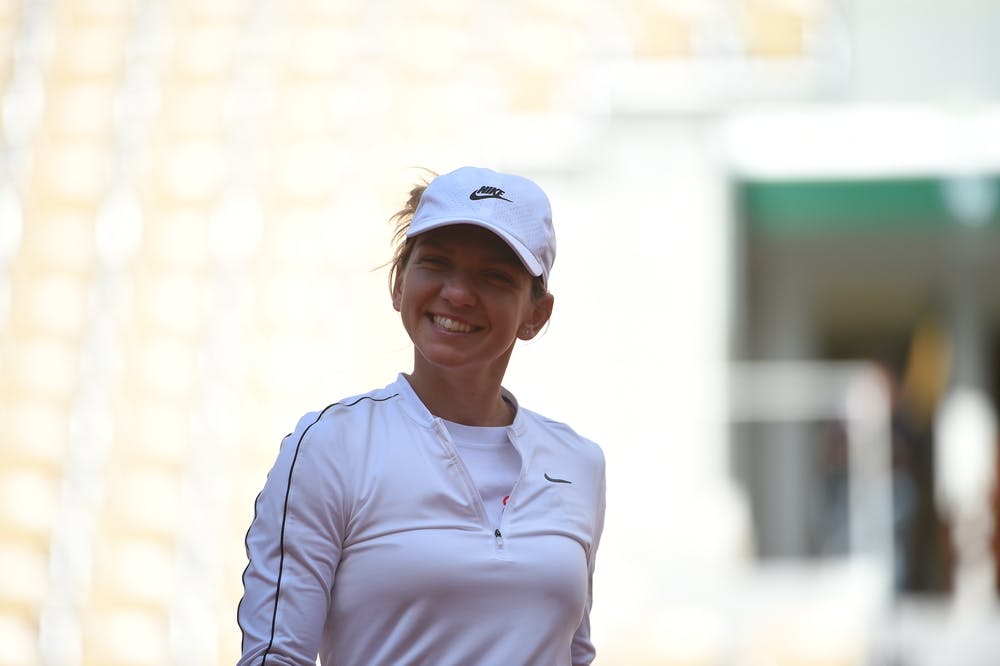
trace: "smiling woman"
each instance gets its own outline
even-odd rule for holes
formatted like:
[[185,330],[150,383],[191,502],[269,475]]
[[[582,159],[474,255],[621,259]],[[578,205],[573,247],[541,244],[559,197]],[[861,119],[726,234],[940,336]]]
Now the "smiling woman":
[[[505,425],[511,418],[510,407],[501,399],[498,379],[504,375],[516,339],[531,340],[552,312],[553,297],[547,293],[537,299],[532,296],[530,278],[509,246],[491,231],[468,224],[437,227],[418,236],[410,260],[393,285],[393,302],[414,345],[415,352],[414,367],[410,380],[418,394],[444,398],[435,413],[448,420],[473,425]],[[453,384],[463,399],[458,403],[453,396],[429,385],[441,381]],[[475,412],[491,403],[498,411],[480,414]]]
[[532,180],[487,169],[464,167],[412,189],[407,205],[396,216],[396,249],[390,273],[391,299],[414,346],[414,367],[386,387],[344,399],[303,417],[282,443],[279,456],[255,505],[255,516],[246,537],[248,560],[238,617],[244,638],[241,665],[296,664],[380,665],[419,664],[591,664],[595,654],[589,623],[595,556],[604,525],[605,473],[602,449],[568,427],[523,408],[501,383],[517,340],[532,340],[551,317],[554,298],[546,289],[556,250],[549,199]]

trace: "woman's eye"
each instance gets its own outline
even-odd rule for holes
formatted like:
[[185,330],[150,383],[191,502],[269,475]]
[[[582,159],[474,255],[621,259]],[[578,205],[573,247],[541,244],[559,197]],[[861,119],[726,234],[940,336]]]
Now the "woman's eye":
[[494,282],[506,285],[511,285],[515,282],[513,278],[510,274],[500,271],[490,271],[486,273],[486,277],[490,280]]
[[420,258],[419,263],[430,266],[441,266],[445,265],[446,261],[443,257],[436,256],[432,255],[428,255]]

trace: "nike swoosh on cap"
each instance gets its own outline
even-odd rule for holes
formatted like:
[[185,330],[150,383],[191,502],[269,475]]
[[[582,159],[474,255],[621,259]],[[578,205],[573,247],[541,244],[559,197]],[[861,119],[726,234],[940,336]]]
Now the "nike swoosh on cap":
[[562,483],[571,484],[572,482],[568,480],[557,478],[550,477],[546,472],[543,477],[548,481],[554,483]]

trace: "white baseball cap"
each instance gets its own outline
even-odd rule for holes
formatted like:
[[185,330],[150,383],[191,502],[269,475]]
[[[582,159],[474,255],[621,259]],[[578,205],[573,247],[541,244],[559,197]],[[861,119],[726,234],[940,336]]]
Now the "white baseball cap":
[[407,234],[407,239],[442,226],[464,223],[483,227],[500,236],[515,252],[531,275],[541,277],[546,285],[555,256],[556,243],[549,200],[540,187],[529,179],[515,175],[500,173],[489,169],[466,166],[434,178],[425,189],[411,221]]

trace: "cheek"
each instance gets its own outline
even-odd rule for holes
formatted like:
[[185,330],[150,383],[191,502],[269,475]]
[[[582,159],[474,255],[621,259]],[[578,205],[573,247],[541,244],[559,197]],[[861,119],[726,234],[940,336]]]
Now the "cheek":
[[531,314],[534,309],[519,301],[517,304],[512,304],[507,312],[511,313],[507,317],[507,325],[515,334],[520,333],[524,327],[531,324],[532,320]]

